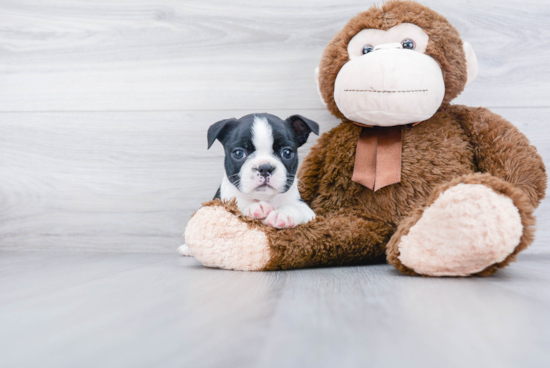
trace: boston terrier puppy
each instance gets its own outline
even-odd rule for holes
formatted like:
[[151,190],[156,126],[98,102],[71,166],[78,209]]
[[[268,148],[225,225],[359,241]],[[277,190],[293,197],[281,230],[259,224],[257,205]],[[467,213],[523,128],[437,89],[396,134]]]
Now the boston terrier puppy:
[[[225,153],[225,173],[220,186],[214,197],[224,200],[235,198],[239,209],[243,215],[259,220],[268,225],[278,228],[291,228],[309,221],[315,218],[315,214],[307,204],[303,202],[299,193],[296,175],[298,164],[297,149],[306,142],[310,133],[319,134],[319,125],[315,122],[299,115],[293,115],[284,120],[267,113],[247,115],[239,119],[226,119],[213,124],[208,131],[208,149],[217,139],[223,144]],[[183,245],[178,249],[182,255],[191,255],[187,246]]]

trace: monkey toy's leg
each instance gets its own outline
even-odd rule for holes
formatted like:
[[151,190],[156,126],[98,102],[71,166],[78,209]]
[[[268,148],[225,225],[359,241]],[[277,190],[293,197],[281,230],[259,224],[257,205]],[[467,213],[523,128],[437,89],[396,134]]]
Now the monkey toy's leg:
[[488,174],[477,174],[463,176],[436,188],[424,206],[402,221],[396,231],[394,227],[379,220],[354,216],[344,213],[332,213],[291,229],[279,230],[243,216],[234,202],[224,203],[218,200],[208,203],[195,214],[188,224],[185,234],[186,243],[197,260],[206,266],[227,269],[255,271],[379,262],[387,251],[387,261],[404,273],[412,275],[449,276],[488,275],[505,266],[515,259],[516,254],[527,247],[533,240],[534,226],[533,205],[522,190],[503,180]]
[[489,174],[471,174],[456,179],[435,189],[425,206],[419,209],[401,223],[387,246],[388,261],[403,273],[411,275],[440,276],[466,276],[475,275],[486,276],[509,264],[521,250],[525,249],[533,240],[534,226],[533,206],[524,192],[505,181]]
[[402,222],[387,247],[388,261],[404,273],[437,276],[489,275],[514,260],[517,253],[525,248],[533,241],[534,225],[533,210],[544,196],[547,182],[544,164],[536,149],[518,129],[508,121],[486,109],[454,105],[452,109],[456,119],[461,125],[472,146],[477,171],[486,174],[475,174],[459,178],[448,184],[435,189],[425,205]]
[[218,200],[206,204],[194,215],[188,224],[185,233],[185,240],[196,259],[206,266],[228,269],[254,271],[365,263],[376,263],[385,262],[385,247],[395,228],[378,220],[333,213],[294,228],[281,230],[267,226],[258,221],[242,216],[234,203],[223,203]]

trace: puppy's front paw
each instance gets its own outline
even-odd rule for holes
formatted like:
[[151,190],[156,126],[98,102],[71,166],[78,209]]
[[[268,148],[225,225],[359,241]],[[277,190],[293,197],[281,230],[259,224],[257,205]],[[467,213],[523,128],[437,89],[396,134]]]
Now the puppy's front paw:
[[262,220],[266,218],[274,209],[270,204],[266,202],[261,201],[252,204],[248,206],[246,210],[244,211],[245,216],[247,216],[256,219],[260,219]]
[[178,248],[178,253],[183,256],[187,256],[189,257],[193,256],[192,252],[186,244],[184,244]]
[[266,224],[276,228],[292,228],[296,226],[296,222],[293,217],[285,213],[275,210],[269,213],[269,214],[263,222]]

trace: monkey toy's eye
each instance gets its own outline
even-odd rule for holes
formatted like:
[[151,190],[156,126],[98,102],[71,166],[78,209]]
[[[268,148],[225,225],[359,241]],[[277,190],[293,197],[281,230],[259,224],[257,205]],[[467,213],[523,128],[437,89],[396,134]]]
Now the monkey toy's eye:
[[290,148],[285,148],[281,151],[281,155],[284,159],[288,160],[294,157],[294,151]]
[[371,45],[365,45],[363,49],[362,53],[365,54],[372,52],[374,49],[375,48]]
[[415,48],[415,42],[413,40],[409,39],[406,39],[401,42],[403,49],[407,49],[414,50]]
[[237,160],[241,160],[246,157],[246,153],[241,149],[236,149],[232,151],[232,157]]

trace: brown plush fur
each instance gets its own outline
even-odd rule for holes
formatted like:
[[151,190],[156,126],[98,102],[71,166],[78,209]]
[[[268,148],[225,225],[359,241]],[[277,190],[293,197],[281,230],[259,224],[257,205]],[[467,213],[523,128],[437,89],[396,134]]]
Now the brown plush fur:
[[[510,123],[486,109],[453,105],[449,102],[463,90],[467,78],[464,52],[458,32],[444,18],[428,8],[410,1],[390,1],[379,7],[374,7],[352,19],[327,47],[323,55],[320,68],[320,89],[330,111],[336,116],[342,118],[342,124],[322,135],[305,159],[299,172],[302,197],[318,215],[314,221],[289,230],[277,230],[241,216],[234,205],[225,207],[254,227],[265,231],[270,243],[272,258],[266,270],[376,262],[383,255],[388,243],[387,260],[403,273],[416,274],[399,262],[398,242],[420,218],[424,210],[445,190],[459,183],[481,183],[512,199],[519,211],[524,228],[520,243],[509,257],[477,274],[486,276],[513,261],[517,253],[533,242],[534,224],[533,210],[545,195],[546,185],[545,168],[541,158],[525,136]],[[350,123],[338,110],[333,98],[334,83],[339,70],[348,61],[347,44],[354,35],[364,28],[387,29],[404,22],[415,24],[423,28],[430,37],[426,53],[438,62],[443,72],[446,89],[444,102],[434,116],[418,125],[403,127],[402,150],[402,175],[400,183],[385,187],[375,192],[351,180],[357,142],[361,128]]]
[[266,270],[354,264],[380,263],[384,261],[386,244],[395,230],[389,225],[379,219],[366,217],[360,214],[344,210],[319,217],[307,226],[299,226],[293,229],[281,230],[269,237],[274,256],[266,266]]
[[521,189],[528,197],[532,205],[536,208],[544,197],[547,184],[547,178],[544,164],[535,147],[530,145],[526,137],[509,122],[485,108],[470,108],[458,105],[454,107],[455,120],[459,121],[474,149],[474,161],[477,167],[476,171],[489,173],[504,180]]

